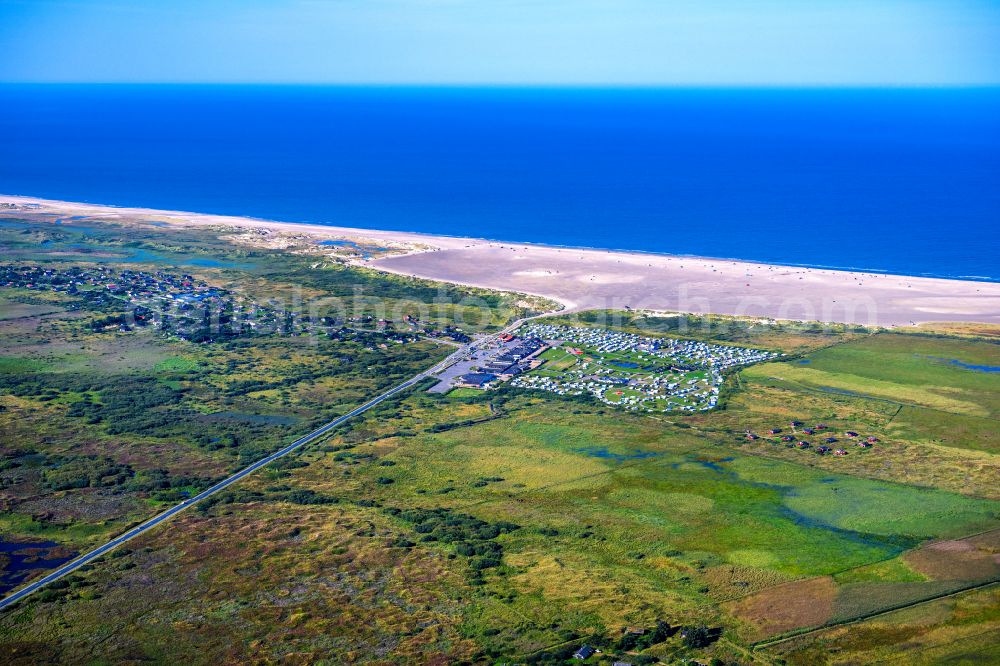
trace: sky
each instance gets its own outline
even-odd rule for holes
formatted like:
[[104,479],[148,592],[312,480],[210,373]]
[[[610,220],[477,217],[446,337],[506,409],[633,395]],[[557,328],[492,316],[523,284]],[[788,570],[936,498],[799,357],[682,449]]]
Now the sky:
[[381,84],[749,86],[959,86],[1000,84],[1000,0],[0,0],[0,82],[164,82]]

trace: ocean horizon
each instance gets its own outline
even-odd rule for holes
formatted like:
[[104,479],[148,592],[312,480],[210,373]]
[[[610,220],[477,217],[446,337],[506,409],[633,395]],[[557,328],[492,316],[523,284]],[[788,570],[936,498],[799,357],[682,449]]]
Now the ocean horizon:
[[0,121],[5,157],[0,163],[0,192],[68,201],[252,217],[274,220],[563,246],[711,257],[813,267],[1000,282],[1000,89],[430,88],[405,87],[56,85],[0,84]]

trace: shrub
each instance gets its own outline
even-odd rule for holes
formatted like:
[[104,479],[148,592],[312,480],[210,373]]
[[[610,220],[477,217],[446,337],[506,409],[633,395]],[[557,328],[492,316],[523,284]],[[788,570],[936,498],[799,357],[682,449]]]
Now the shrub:
[[705,647],[711,643],[713,638],[712,634],[706,626],[702,625],[683,627],[682,634],[682,642],[685,647],[692,648],[700,648]]

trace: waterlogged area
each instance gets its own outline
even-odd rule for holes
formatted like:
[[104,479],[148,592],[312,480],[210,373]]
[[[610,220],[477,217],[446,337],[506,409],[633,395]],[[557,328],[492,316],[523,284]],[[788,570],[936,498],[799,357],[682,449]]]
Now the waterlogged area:
[[[911,531],[909,527],[886,529],[858,529],[863,525],[877,526],[880,522],[880,507],[891,506],[898,502],[913,501],[917,498],[906,493],[922,491],[903,491],[880,483],[841,476],[823,476],[804,471],[790,477],[785,474],[793,468],[778,464],[728,456],[713,458],[702,456],[687,456],[682,460],[669,463],[672,475],[698,468],[711,472],[714,480],[701,482],[747,488],[749,495],[758,496],[754,491],[768,491],[774,495],[759,507],[765,520],[787,523],[812,533],[880,552],[887,558],[916,546],[930,535]],[[932,514],[946,514],[963,504],[963,498],[928,492],[923,501],[922,510]],[[979,506],[962,507],[975,520],[989,521]]]
[[969,363],[956,359],[933,357],[928,357],[934,360],[967,370],[986,373],[1000,373],[1000,366]]
[[126,257],[116,260],[128,263],[140,263],[167,266],[211,268],[217,268],[249,270],[255,266],[248,262],[235,262],[194,255],[160,253],[144,249],[129,249]]
[[36,575],[62,565],[75,557],[76,553],[53,541],[0,541],[0,595],[8,592]]
[[[58,221],[53,225],[0,218],[0,231],[13,232],[0,243],[0,258],[11,260],[42,261],[78,261],[100,263],[124,263],[147,264],[165,267],[187,267],[251,270],[256,266],[251,262],[226,260],[215,257],[190,253],[174,253],[158,251],[122,243],[106,244],[99,241],[115,231],[113,227],[96,227]],[[37,231],[48,236],[39,240],[34,236]]]
[[661,454],[656,452],[636,450],[629,453],[620,453],[610,451],[608,447],[584,447],[576,449],[574,451],[597,458],[613,460],[618,462],[622,462],[630,460],[641,460],[655,457]]
[[[565,645],[564,631],[607,632],[608,645],[649,633],[662,616],[678,628],[672,643],[648,654],[692,661],[700,656],[682,650],[679,627],[707,618],[730,640],[787,609],[819,612],[760,629],[759,637],[847,618],[997,577],[997,541],[949,543],[997,527],[994,477],[983,452],[996,447],[988,419],[957,419],[937,408],[995,403],[996,376],[952,364],[996,366],[993,343],[928,336],[791,326],[721,330],[706,318],[630,315],[623,332],[591,327],[522,328],[523,339],[504,333],[470,355],[462,385],[486,376],[486,388],[464,388],[442,397],[412,390],[340,430],[301,460],[261,470],[241,488],[226,489],[189,516],[199,527],[123,549],[28,599],[2,645],[36,661],[77,644],[67,662],[94,661],[89,637],[106,635],[106,620],[132,604],[149,617],[204,617],[222,580],[229,605],[258,607],[262,588],[293,591],[285,614],[304,612],[294,646],[315,655],[329,647],[329,612],[372,621],[337,623],[337,647],[360,654],[386,637],[348,633],[375,625],[417,640],[423,626],[452,644],[482,640],[467,660],[521,660],[546,645]],[[128,265],[1,261],[10,299],[78,306],[60,327],[15,321],[0,371],[3,432],[16,433],[24,464],[9,471],[7,540],[32,543],[1,559],[9,581],[35,580],[69,556],[55,542],[80,550],[119,534],[127,524],[198,494],[227,472],[285,445],[298,433],[419,372],[455,348],[421,341],[420,334],[459,344],[469,340],[452,322],[387,321],[374,311],[348,322],[296,319],[310,339],[279,334],[283,313],[260,306],[262,328],[201,329],[207,311],[233,323],[241,276]],[[310,238],[306,253],[247,251],[261,269],[249,277],[266,296],[291,278],[321,278],[316,290],[349,291],[353,285],[417,302],[438,290],[347,266],[317,271],[315,255],[353,254],[357,247],[319,250]],[[147,230],[132,238],[72,238],[80,250],[132,252],[151,262],[179,252],[192,259],[215,248],[221,261],[245,257],[205,231],[206,246],[172,228],[174,242]],[[252,661],[257,655],[231,651],[251,633],[273,634],[272,616],[214,613],[196,634],[196,652],[210,661]],[[127,298],[140,311],[172,302],[191,314],[165,334],[136,334],[130,323],[107,317]],[[108,662],[133,654],[157,659],[170,623],[149,622],[123,636]],[[372,600],[416,595],[429,603],[415,616]],[[915,402],[904,408],[854,399],[848,390]],[[424,652],[385,656],[392,661],[425,663],[439,658]],[[633,646],[597,658],[639,662]],[[534,391],[493,390],[502,381],[531,383]],[[724,409],[697,411],[710,404],[721,379]],[[34,236],[67,245],[59,229]],[[514,321],[521,311],[498,312],[497,321]],[[678,410],[668,416],[650,413],[658,405]],[[978,446],[968,457],[952,443]],[[5,240],[26,230],[4,228]],[[163,584],[147,584],[152,570]]]

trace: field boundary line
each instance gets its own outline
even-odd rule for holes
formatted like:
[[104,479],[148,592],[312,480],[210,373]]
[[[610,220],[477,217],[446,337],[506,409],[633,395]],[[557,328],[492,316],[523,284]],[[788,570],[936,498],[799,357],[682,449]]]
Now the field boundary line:
[[765,649],[784,642],[819,632],[842,626],[852,625],[894,612],[966,593],[972,591],[1000,585],[1000,580],[995,579],[990,581],[977,583],[948,592],[934,595],[912,602],[900,604],[881,610],[865,614],[846,620],[826,623],[822,625],[793,631],[777,637],[755,642],[750,644],[751,650]]

